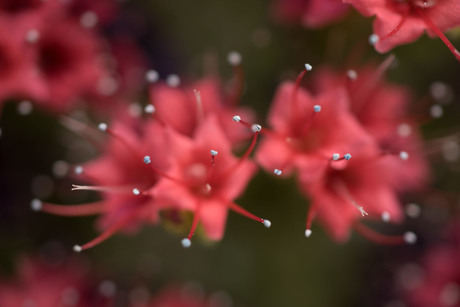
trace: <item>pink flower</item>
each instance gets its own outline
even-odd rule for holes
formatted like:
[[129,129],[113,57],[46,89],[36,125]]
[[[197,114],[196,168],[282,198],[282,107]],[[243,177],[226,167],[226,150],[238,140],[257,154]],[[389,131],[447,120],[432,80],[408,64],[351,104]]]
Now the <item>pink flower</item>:
[[[65,216],[80,216],[102,214],[99,225],[105,230],[101,235],[83,246],[74,246],[76,251],[84,250],[100,243],[121,229],[132,229],[145,223],[149,224],[158,222],[160,208],[157,201],[150,195],[142,193],[155,186],[167,167],[167,159],[166,137],[163,127],[155,122],[140,126],[140,132],[123,124],[114,124],[114,128],[108,128],[106,124],[100,124],[99,128],[108,133],[111,137],[103,150],[103,154],[97,159],[82,166],[76,166],[75,171],[84,179],[96,185],[93,186],[74,185],[72,190],[92,190],[102,192],[103,200],[99,202],[77,205],[61,206],[34,200],[31,205],[34,210]],[[93,133],[88,127],[84,134]]]
[[91,286],[91,280],[89,274],[89,268],[81,262],[75,261],[69,261],[65,263],[55,263],[51,264],[35,259],[25,259],[21,261],[19,271],[15,280],[0,280],[0,306],[5,307],[27,306],[46,307],[72,307],[108,306],[108,302],[103,303],[103,300],[97,301],[94,296],[95,292]]
[[255,144],[255,138],[248,152],[240,160],[232,155],[230,142],[221,129],[215,116],[211,116],[200,125],[195,132],[193,138],[189,138],[169,129],[167,138],[170,143],[170,167],[168,171],[169,178],[163,178],[150,192],[158,201],[162,203],[161,207],[173,207],[193,212],[194,216],[192,228],[187,238],[182,241],[184,247],[190,246],[190,240],[199,222],[201,223],[207,236],[211,239],[218,240],[222,238],[229,209],[262,223],[269,228],[270,222],[255,216],[235,204],[234,199],[241,195],[256,170],[256,165],[246,159]]
[[291,23],[295,23],[299,22],[310,28],[317,28],[322,27],[339,20],[348,12],[348,5],[344,4],[341,0],[275,0],[273,7],[273,13],[277,19],[284,22]]
[[460,54],[447,39],[442,32],[454,27],[460,25],[460,3],[455,0],[445,0],[441,1],[429,0],[410,0],[406,1],[388,0],[344,0],[345,3],[350,3],[362,14],[366,16],[376,16],[374,23],[374,32],[376,36],[371,37],[371,40],[375,45],[376,50],[380,52],[386,52],[398,45],[410,43],[416,40],[426,31],[432,36],[438,36],[446,45],[460,62]]
[[235,125],[232,120],[233,114],[241,114],[247,118],[254,118],[252,112],[247,108],[236,107],[239,97],[238,88],[234,89],[232,95],[224,96],[222,89],[218,81],[214,78],[207,78],[186,87],[173,87],[170,80],[170,84],[158,83],[153,84],[151,88],[150,95],[151,102],[155,109],[155,115],[159,120],[183,134],[188,136],[192,136],[199,125],[200,121],[212,114],[216,115],[223,130],[232,143],[237,143],[247,139],[250,137],[248,130],[241,126]]
[[[429,174],[427,162],[424,156],[423,147],[417,126],[409,116],[409,104],[413,97],[407,88],[386,82],[382,76],[394,58],[390,57],[378,67],[369,65],[359,69],[341,73],[326,68],[320,69],[314,80],[316,91],[322,92],[339,87],[346,88],[349,99],[351,110],[363,127],[375,138],[383,154],[389,155],[388,163],[395,164],[394,171],[394,184],[401,192],[425,186],[428,180]],[[390,155],[402,157],[402,159],[395,159]],[[406,159],[404,153],[408,154]]]

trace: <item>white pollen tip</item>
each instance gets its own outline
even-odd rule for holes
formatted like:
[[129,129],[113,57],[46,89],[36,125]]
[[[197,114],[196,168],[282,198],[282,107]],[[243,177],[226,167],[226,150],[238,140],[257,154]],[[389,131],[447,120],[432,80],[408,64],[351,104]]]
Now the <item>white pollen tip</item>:
[[32,29],[28,31],[26,35],[26,41],[30,43],[35,43],[39,40],[40,36],[40,32],[39,31],[35,29]]
[[227,59],[228,63],[233,66],[237,66],[241,64],[242,60],[242,57],[240,53],[235,51],[233,51],[228,54]]
[[167,85],[171,87],[178,87],[180,85],[181,81],[179,76],[175,74],[170,74],[172,75],[167,76],[166,81]]
[[280,176],[282,174],[282,170],[276,169],[275,168],[274,173],[275,175]]
[[83,173],[83,169],[84,170],[82,166],[76,166],[74,170],[75,174],[79,175]]
[[348,153],[344,155],[344,159],[346,160],[350,160],[352,157],[350,153]]
[[415,233],[409,231],[404,234],[404,241],[408,244],[412,244],[416,243],[417,239],[417,237]]
[[438,104],[434,104],[436,105],[431,106],[430,110],[430,114],[433,118],[437,119],[442,117],[444,112],[442,106]]
[[144,107],[144,112],[148,114],[152,114],[154,113],[156,109],[155,108],[152,104],[149,104]]
[[134,195],[139,195],[140,194],[140,190],[136,188],[135,187],[132,191]]
[[153,70],[148,70],[145,75],[146,81],[150,83],[154,83],[158,81],[159,79],[159,73],[157,71]]
[[357,79],[358,75],[356,71],[354,70],[348,70],[347,72],[347,76],[350,80],[354,80],[353,81]]
[[150,156],[145,156],[143,159],[144,163],[146,164],[150,164],[151,163],[151,159]]
[[373,45],[377,44],[380,38],[379,37],[377,34],[373,34],[369,36],[369,44]]
[[305,64],[305,68],[307,71],[311,71],[313,69],[312,65],[311,65],[307,63]]
[[210,154],[213,156],[217,156],[218,155],[218,151],[214,150],[210,150]]
[[82,251],[82,247],[79,245],[74,245],[73,248],[74,252],[80,253]]
[[38,199],[34,199],[32,200],[30,205],[32,210],[37,212],[42,210],[42,202]]
[[80,23],[83,27],[87,28],[91,28],[97,25],[98,21],[98,17],[97,14],[91,11],[88,11],[81,15],[80,19]]
[[262,129],[261,125],[255,124],[253,124],[251,128],[252,132],[257,133],[255,132],[260,132]]
[[336,161],[337,160],[340,158],[340,154],[338,153],[334,153],[332,156],[332,160]]
[[271,226],[271,221],[266,219],[265,220],[264,218],[263,223],[266,228],[270,228]]
[[305,237],[309,238],[312,234],[312,231],[310,229],[306,229],[305,232]]
[[390,216],[389,212],[385,211],[381,214],[381,217],[382,221],[387,222],[389,222],[391,220],[391,216]]
[[98,125],[98,129],[103,132],[107,131],[108,126],[107,125],[106,123],[101,123]]
[[319,105],[315,105],[313,108],[316,113],[320,112],[321,110],[321,106]]
[[238,122],[239,122],[241,121],[241,117],[237,115],[233,116],[233,121]]
[[408,160],[409,156],[409,154],[407,152],[403,151],[402,150],[399,154],[400,159],[405,161]]
[[189,248],[191,245],[191,240],[187,238],[185,238],[181,240],[181,243],[184,248]]

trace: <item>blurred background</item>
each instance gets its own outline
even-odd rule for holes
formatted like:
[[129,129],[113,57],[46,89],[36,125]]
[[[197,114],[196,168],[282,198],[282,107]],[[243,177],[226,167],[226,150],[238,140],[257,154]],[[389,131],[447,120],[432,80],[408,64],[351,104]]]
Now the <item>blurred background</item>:
[[[189,227],[174,229],[168,226],[146,226],[132,234],[117,234],[102,244],[79,255],[90,265],[93,279],[112,281],[116,286],[115,305],[122,306],[154,296],[170,284],[208,298],[216,306],[412,306],[405,296],[419,281],[426,253],[435,246],[451,242],[447,234],[458,213],[460,195],[458,155],[447,159],[440,153],[426,155],[432,168],[431,189],[412,195],[404,195],[402,201],[409,214],[402,225],[374,225],[388,233],[401,233],[408,229],[415,232],[419,239],[416,244],[404,246],[380,246],[354,234],[346,244],[337,244],[316,224],[312,238],[305,239],[304,231],[308,202],[297,190],[294,178],[282,179],[260,171],[237,202],[247,209],[270,219],[274,225],[268,230],[234,213],[229,214],[224,239],[218,242],[196,241],[192,248],[185,250],[179,243]],[[262,124],[277,86],[283,80],[294,80],[307,61],[315,68],[326,65],[344,69],[370,62],[381,63],[387,55],[377,53],[367,41],[372,29],[372,21],[351,10],[344,19],[320,29],[308,29],[298,23],[278,22],[274,16],[273,2],[267,1],[220,0],[170,1],[126,0],[115,2],[116,13],[98,26],[98,35],[106,39],[129,38],[142,58],[140,65],[144,70],[155,69],[163,80],[170,74],[177,74],[184,83],[202,78],[210,71],[217,72],[224,82],[232,79],[232,68],[227,62],[227,53],[237,51],[241,54],[246,83],[241,104],[255,109]],[[39,107],[24,111],[21,98],[5,98],[1,111],[0,164],[0,276],[3,281],[14,280],[24,257],[74,257],[71,246],[93,239],[97,233],[94,217],[65,218],[30,211],[30,200],[37,198],[65,204],[94,200],[97,194],[69,190],[75,181],[68,173],[68,167],[94,158],[98,152],[81,137],[62,125],[61,114]],[[415,43],[395,48],[396,64],[388,73],[388,79],[413,91],[413,116],[418,118],[426,141],[459,132],[460,96],[460,65],[440,41],[424,36]],[[142,74],[135,95],[127,96],[129,103],[147,104],[147,85]],[[432,104],[441,105],[444,112],[441,118],[429,117]],[[103,108],[88,117],[95,125],[107,116]],[[448,33],[453,45],[460,46],[460,30]],[[66,113],[80,116],[85,109],[77,108]],[[449,304],[440,303],[439,306],[458,306],[456,300]],[[436,97],[436,86],[442,88],[441,97]]]

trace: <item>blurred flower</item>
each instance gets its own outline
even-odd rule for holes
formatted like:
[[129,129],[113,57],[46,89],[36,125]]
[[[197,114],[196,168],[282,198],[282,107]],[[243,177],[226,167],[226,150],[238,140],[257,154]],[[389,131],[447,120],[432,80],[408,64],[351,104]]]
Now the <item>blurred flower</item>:
[[341,0],[274,0],[273,7],[273,13],[278,20],[287,23],[300,23],[309,28],[319,28],[340,20],[348,11],[348,5],[344,4]]
[[374,35],[370,37],[370,41],[374,44],[377,51],[382,52],[386,52],[399,45],[410,43],[416,40],[426,31],[432,36],[438,36],[446,45],[460,62],[460,53],[448,40],[442,32],[460,25],[460,3],[455,0],[446,0],[442,1],[430,0],[410,0],[406,1],[390,0],[364,1],[366,0],[344,0],[345,3],[349,3],[355,7],[360,13],[366,16],[376,16],[374,23]]

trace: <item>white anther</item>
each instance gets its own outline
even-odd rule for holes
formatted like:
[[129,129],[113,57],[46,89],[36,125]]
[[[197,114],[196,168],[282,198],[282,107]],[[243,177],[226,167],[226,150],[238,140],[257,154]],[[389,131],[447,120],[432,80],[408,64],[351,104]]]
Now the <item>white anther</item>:
[[460,156],[460,147],[457,141],[451,140],[449,140],[442,143],[442,154],[445,160],[449,162],[454,162],[458,160]]
[[421,212],[421,210],[420,206],[414,203],[409,203],[408,205],[407,203],[405,210],[407,215],[412,218],[416,218],[420,216]]
[[235,66],[240,65],[242,61],[242,57],[241,54],[235,51],[233,51],[228,54],[227,59],[230,65]]
[[431,106],[430,110],[430,114],[432,117],[437,119],[442,117],[443,115],[443,109],[441,105],[437,104],[436,104],[432,106]]
[[185,239],[182,239],[181,243],[184,248],[189,248],[191,245],[191,240],[187,238],[183,238]]
[[386,211],[384,211],[381,215],[381,217],[382,221],[387,222],[389,222],[391,219],[390,213]]
[[282,170],[278,169],[275,169],[274,172],[275,175],[280,176],[282,174]]
[[75,174],[79,175],[83,173],[84,170],[82,166],[76,166],[74,170]]
[[152,104],[149,104],[144,107],[144,112],[148,114],[152,114],[154,113],[156,109],[155,108]]
[[402,150],[399,154],[400,159],[405,161],[408,160],[409,156],[409,154],[407,152],[403,151]]
[[34,211],[41,211],[43,206],[41,201],[38,199],[33,199],[31,202],[31,209]]
[[20,115],[28,115],[32,112],[33,108],[33,106],[31,102],[27,100],[22,100],[17,106],[17,110]]
[[311,71],[313,67],[309,64],[307,63],[305,64],[305,68],[307,71]]
[[107,131],[108,125],[105,123],[101,123],[98,125],[98,129],[103,132]]
[[96,13],[91,11],[88,11],[81,15],[80,19],[80,23],[83,27],[88,28],[90,28],[95,27],[98,21],[98,17]]
[[315,110],[313,111],[317,113],[321,111],[321,106],[319,105],[314,105],[313,109]]
[[308,229],[306,229],[305,232],[305,237],[309,238],[312,234],[312,230]]
[[26,35],[26,41],[30,43],[35,43],[39,40],[40,36],[40,32],[39,31],[35,29],[32,29],[28,31]]
[[337,160],[340,158],[340,154],[338,153],[334,153],[332,156],[332,160],[336,161]]
[[379,37],[377,34],[373,34],[369,36],[369,44],[373,45],[377,44],[380,38]]
[[140,190],[136,188],[135,187],[132,191],[134,195],[139,195],[140,194]]
[[151,159],[150,156],[145,156],[143,159],[144,163],[146,164],[150,164],[151,163]]
[[210,184],[208,183],[206,183],[205,186],[206,192],[210,193],[208,192],[210,192],[212,188]]
[[363,217],[368,215],[368,214],[364,209],[362,206],[359,206],[357,207],[360,212],[361,213]]
[[172,75],[167,76],[166,81],[167,85],[169,85],[171,87],[177,87],[179,86],[181,81],[179,76],[175,74],[170,74]]
[[233,121],[238,122],[239,122],[241,121],[241,117],[237,115],[233,116]]
[[401,123],[397,128],[397,132],[399,136],[404,137],[408,137],[412,132],[412,128],[409,124],[405,123]]
[[142,112],[142,108],[140,104],[133,102],[135,103],[131,103],[128,107],[128,111],[131,116],[136,118],[140,116]]
[[352,157],[350,153],[348,153],[344,155],[344,159],[346,160],[350,160]]
[[158,81],[159,79],[159,73],[157,71],[153,70],[148,70],[145,75],[146,81],[150,83],[154,83]]
[[255,124],[254,123],[251,127],[252,132],[257,133],[255,132],[260,132],[262,129],[261,125]]
[[358,75],[356,71],[354,70],[348,70],[347,72],[347,76],[350,80],[354,80],[353,81],[357,79]]
[[74,245],[73,248],[74,251],[78,253],[80,253],[82,251],[82,247],[79,245]]
[[270,228],[271,226],[271,221],[265,219],[264,218],[263,223],[266,228]]
[[218,151],[214,150],[210,150],[210,154],[213,156],[217,156],[218,155]]
[[417,239],[417,237],[415,233],[409,231],[409,232],[404,233],[404,241],[409,244],[413,244],[416,243]]

